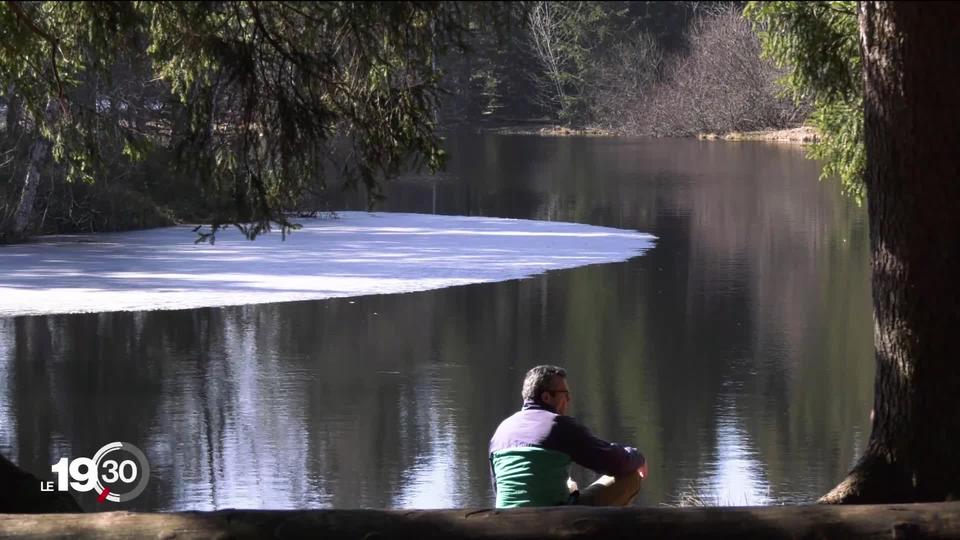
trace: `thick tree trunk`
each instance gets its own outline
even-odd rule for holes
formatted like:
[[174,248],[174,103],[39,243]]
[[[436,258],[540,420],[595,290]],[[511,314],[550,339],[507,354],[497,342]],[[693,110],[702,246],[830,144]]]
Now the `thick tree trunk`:
[[863,2],[859,14],[865,90],[866,181],[873,263],[873,292],[877,370],[873,428],[866,453],[847,478],[820,501],[834,503],[932,501],[960,498],[960,368],[957,337],[960,327],[960,189],[960,66],[955,49],[960,40],[960,4],[952,2]]
[[167,538],[235,538],[412,539],[438,538],[449,539],[558,539],[713,538],[822,539],[957,538],[960,534],[960,502],[873,506],[795,506],[744,508],[630,508],[564,507],[518,509],[506,511],[476,510],[393,511],[371,510],[245,511],[154,513],[109,512],[83,515],[33,516],[0,515],[0,538],[70,538],[74,539]]

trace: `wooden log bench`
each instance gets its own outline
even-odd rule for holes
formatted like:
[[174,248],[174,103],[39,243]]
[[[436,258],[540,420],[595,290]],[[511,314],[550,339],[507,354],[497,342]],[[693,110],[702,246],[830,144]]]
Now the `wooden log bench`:
[[837,539],[898,538],[960,538],[960,502],[846,506],[821,505],[764,507],[612,508],[577,507],[498,510],[305,510],[295,511],[239,510],[163,513],[113,512],[82,514],[0,514],[0,538],[156,538],[160,539],[223,538],[349,538],[353,539],[482,538],[518,539],[535,538],[726,538],[731,537]]

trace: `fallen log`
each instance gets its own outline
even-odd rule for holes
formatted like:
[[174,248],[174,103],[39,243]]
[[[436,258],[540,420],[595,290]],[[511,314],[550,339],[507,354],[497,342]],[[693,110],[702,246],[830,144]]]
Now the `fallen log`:
[[960,502],[911,504],[835,506],[831,505],[713,508],[607,508],[571,507],[504,510],[439,510],[433,511],[361,510],[304,510],[300,511],[228,510],[209,512],[148,513],[114,512],[83,514],[0,514],[0,538],[171,538],[355,538],[359,539],[416,538],[629,538],[723,538],[728,537],[868,539],[879,538],[960,538]]

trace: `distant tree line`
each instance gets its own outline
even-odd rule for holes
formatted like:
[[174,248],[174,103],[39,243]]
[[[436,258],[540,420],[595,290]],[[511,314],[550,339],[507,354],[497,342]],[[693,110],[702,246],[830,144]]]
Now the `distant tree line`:
[[776,81],[785,72],[761,55],[760,41],[750,21],[742,16],[742,2],[561,2],[539,1],[524,3],[524,9],[516,11],[511,33],[494,41],[480,34],[466,53],[448,62],[452,93],[444,117],[449,122],[508,122],[521,119],[553,122],[575,127],[599,126],[622,133],[662,136],[684,136],[698,133],[793,127],[804,121],[810,110],[808,102],[785,94]]

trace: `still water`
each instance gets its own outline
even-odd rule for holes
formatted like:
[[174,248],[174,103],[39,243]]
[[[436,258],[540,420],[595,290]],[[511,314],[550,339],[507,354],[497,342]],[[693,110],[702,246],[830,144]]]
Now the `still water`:
[[[391,184],[384,210],[568,221],[641,230],[659,237],[655,249],[631,261],[552,272],[529,279],[408,294],[180,311],[0,318],[0,452],[37,475],[49,476],[50,466],[62,456],[90,456],[105,443],[124,440],[143,448],[153,468],[150,482],[142,496],[124,505],[97,503],[93,495],[78,497],[85,509],[174,510],[228,508],[421,508],[490,506],[493,500],[486,458],[486,442],[500,420],[518,408],[522,373],[535,364],[554,363],[569,369],[574,413],[601,437],[638,446],[649,459],[651,475],[636,505],[808,503],[840,480],[868,439],[873,376],[868,237],[865,210],[842,196],[836,182],[817,182],[819,167],[795,147],[759,143],[461,135],[448,140],[453,159],[443,175],[414,177]],[[581,485],[592,477],[587,471],[574,470]]]

